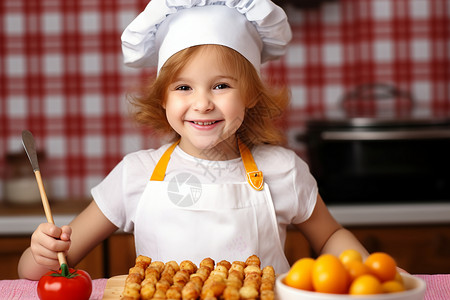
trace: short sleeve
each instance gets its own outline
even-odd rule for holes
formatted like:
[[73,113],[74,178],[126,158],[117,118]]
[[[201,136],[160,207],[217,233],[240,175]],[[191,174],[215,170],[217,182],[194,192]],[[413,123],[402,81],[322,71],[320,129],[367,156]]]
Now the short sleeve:
[[292,177],[294,188],[294,194],[298,200],[297,214],[294,216],[292,216],[291,224],[297,224],[302,223],[310,218],[314,210],[317,199],[318,193],[318,189],[317,184],[315,179],[310,172],[307,164],[297,156],[295,154],[294,159],[294,166]]
[[[130,221],[126,220],[125,204],[123,200],[124,188],[123,183],[124,161],[121,161],[105,178],[102,182],[91,190],[91,193],[97,205],[103,213],[114,225],[127,232],[132,231],[133,227]],[[116,184],[121,183],[123,184]]]
[[104,215],[116,226],[126,232],[133,232],[136,209],[147,182],[149,181],[151,175],[151,171],[155,165],[150,154],[144,151],[139,152],[127,155],[105,178],[100,184],[94,187],[91,191],[94,200]]
[[310,217],[315,207],[318,191],[317,185],[316,181],[310,172],[308,166],[294,151],[278,146],[263,145],[257,147],[253,150],[256,162],[259,168],[263,172],[265,180],[270,189],[272,198],[279,225],[298,224],[304,222]]

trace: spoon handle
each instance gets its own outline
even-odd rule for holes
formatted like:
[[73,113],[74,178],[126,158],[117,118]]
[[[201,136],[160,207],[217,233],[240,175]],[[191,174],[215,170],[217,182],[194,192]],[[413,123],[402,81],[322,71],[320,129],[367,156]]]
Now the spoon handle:
[[[33,136],[30,131],[24,130],[22,133],[22,142],[25,150],[30,161],[36,178],[46,218],[48,223],[55,224],[54,221],[49,203],[45,190],[39,167],[36,151],[35,144]],[[57,252],[58,260],[61,266],[64,262],[67,266],[66,258],[63,252]]]

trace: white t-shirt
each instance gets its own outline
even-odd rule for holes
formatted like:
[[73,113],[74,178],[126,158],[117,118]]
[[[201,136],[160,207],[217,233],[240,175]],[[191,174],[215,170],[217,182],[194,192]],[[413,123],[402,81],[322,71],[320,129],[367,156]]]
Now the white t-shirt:
[[[309,170],[308,165],[292,151],[279,146],[265,145],[259,145],[252,148],[252,154],[259,170],[263,172],[264,179],[270,188],[276,214],[281,242],[285,241],[287,225],[302,223],[310,217],[315,206],[318,191],[316,182]],[[159,159],[170,145],[166,144],[157,149],[142,150],[126,155],[122,161],[115,167],[101,183],[92,189],[92,195],[98,206],[105,216],[115,225],[126,232],[133,232],[136,209],[141,196]],[[210,161],[197,158],[185,153],[178,145],[171,156],[166,172],[165,180],[169,180],[178,174],[188,172],[198,178],[201,183],[229,183],[246,182],[245,171],[241,158],[224,161]]]

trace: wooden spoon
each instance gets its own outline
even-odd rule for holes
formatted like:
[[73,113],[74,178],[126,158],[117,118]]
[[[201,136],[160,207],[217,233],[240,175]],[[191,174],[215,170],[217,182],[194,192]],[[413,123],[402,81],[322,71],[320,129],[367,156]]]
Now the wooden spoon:
[[[50,224],[55,224],[51,211],[48,199],[46,194],[41,175],[39,167],[38,160],[36,152],[35,143],[32,133],[25,129],[22,133],[22,141],[24,148],[31,163],[38,185],[42,202],[47,220]],[[64,264],[68,267],[64,252],[58,252],[57,254],[60,267]]]

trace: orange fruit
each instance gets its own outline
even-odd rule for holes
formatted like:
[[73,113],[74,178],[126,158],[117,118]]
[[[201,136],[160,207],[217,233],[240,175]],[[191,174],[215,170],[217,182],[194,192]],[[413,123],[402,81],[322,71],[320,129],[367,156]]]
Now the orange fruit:
[[353,260],[349,261],[344,265],[349,275],[350,281],[351,282],[357,278],[363,275],[370,274],[370,270],[368,266],[366,265],[361,261],[356,260]]
[[381,252],[374,252],[365,260],[365,264],[370,268],[372,274],[376,276],[381,282],[393,280],[395,279],[397,272],[397,268],[395,260],[389,255],[385,253]]
[[405,289],[404,285],[400,282],[395,280],[393,280],[389,281],[383,282],[381,286],[383,293],[393,293],[405,291]]
[[313,291],[312,274],[312,270],[314,263],[314,259],[310,258],[302,258],[295,262],[293,266],[290,269],[284,280],[285,284],[292,287],[304,290]]
[[396,275],[394,279],[395,280],[403,284],[403,279],[400,273],[400,271],[399,273],[397,270]]
[[351,261],[357,261],[362,262],[362,257],[360,253],[356,250],[352,249],[348,249],[344,251],[339,255],[339,258],[344,265]]
[[342,294],[347,292],[349,281],[348,275],[346,270],[339,258],[333,255],[329,254],[323,254],[317,258],[313,266],[312,275],[313,286],[315,291],[323,293],[327,293]]
[[369,274],[365,275],[363,275],[355,279],[350,286],[349,290],[349,294],[352,295],[365,295],[378,294],[382,293],[382,289],[380,281],[374,276]]

